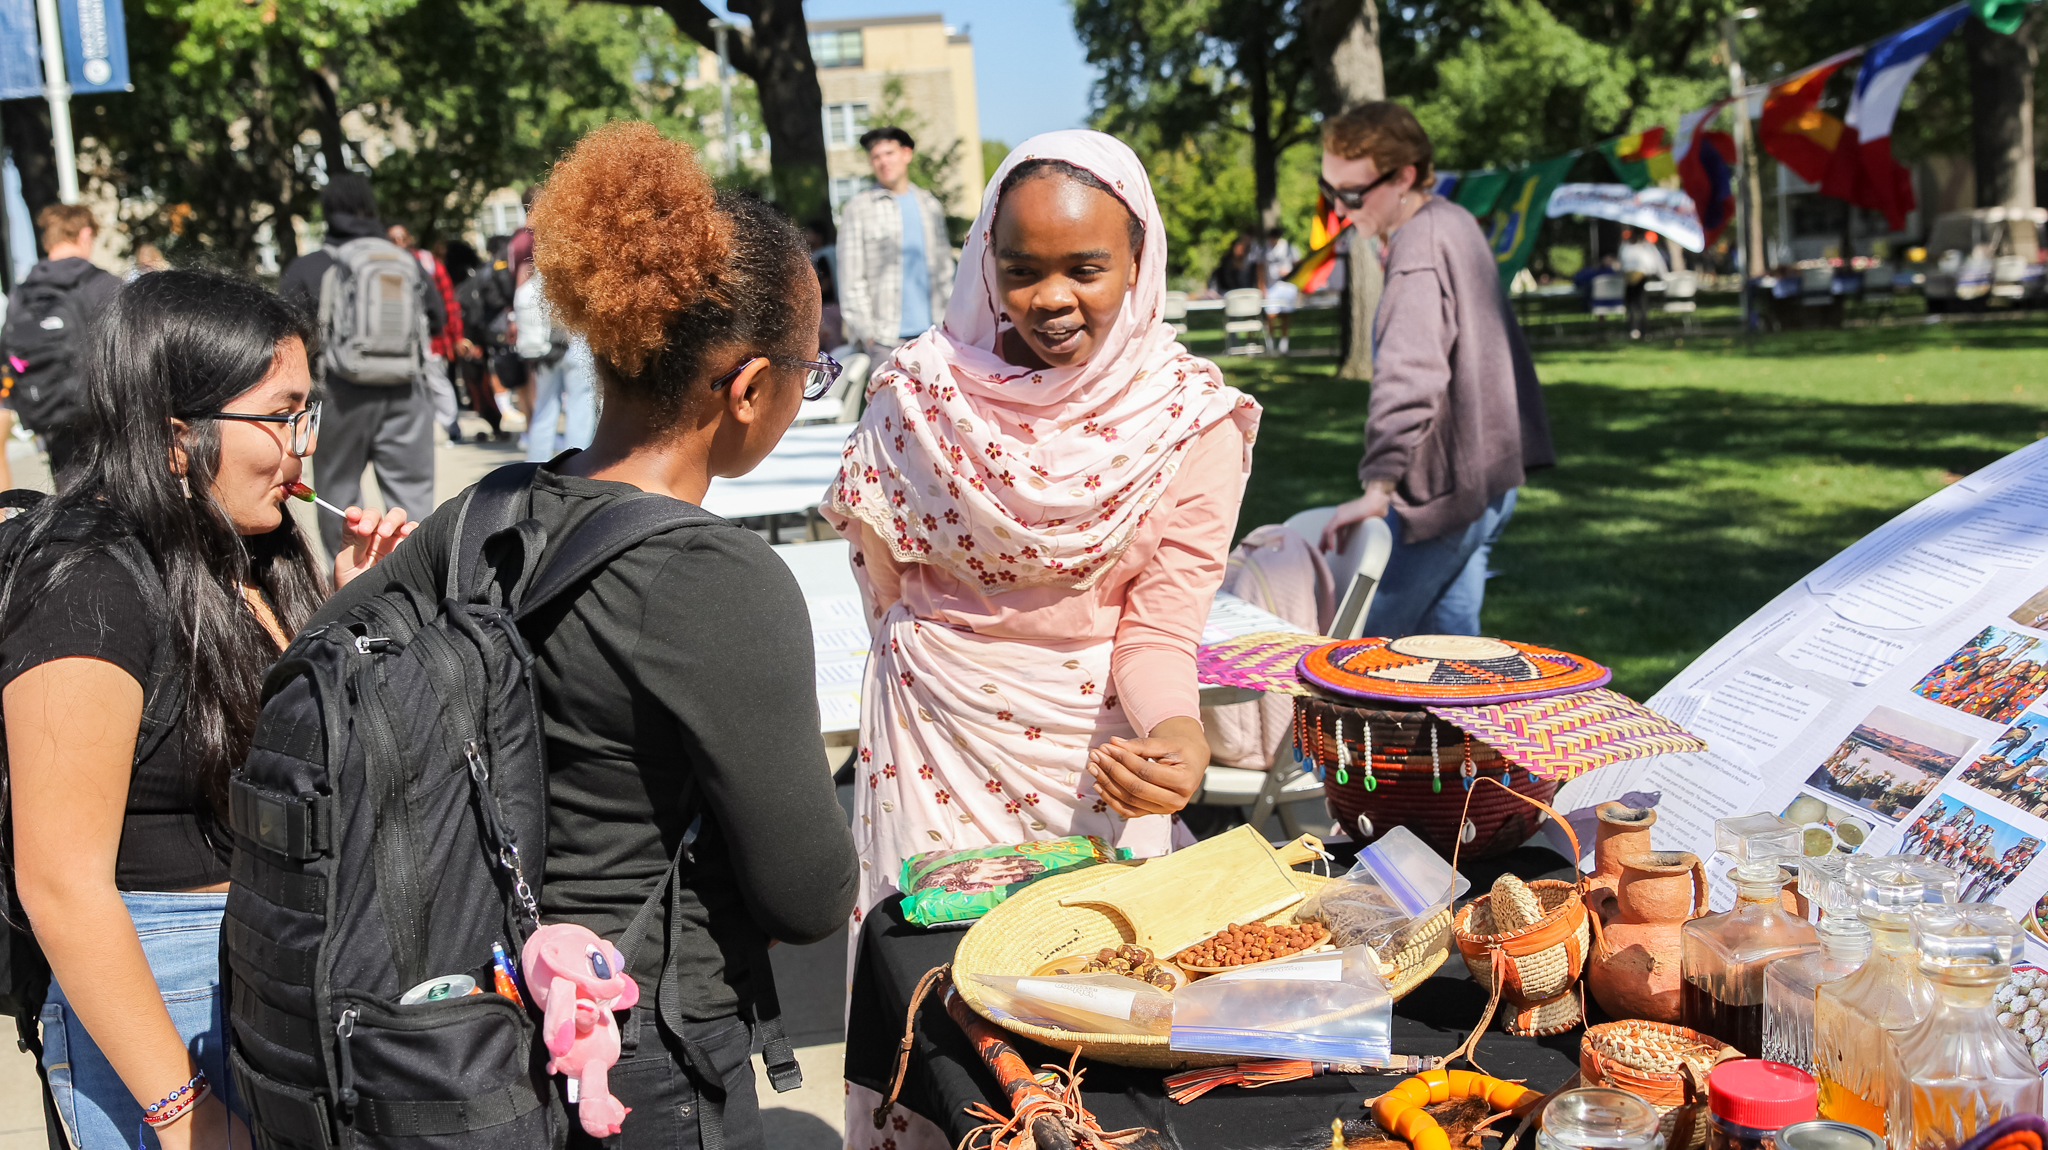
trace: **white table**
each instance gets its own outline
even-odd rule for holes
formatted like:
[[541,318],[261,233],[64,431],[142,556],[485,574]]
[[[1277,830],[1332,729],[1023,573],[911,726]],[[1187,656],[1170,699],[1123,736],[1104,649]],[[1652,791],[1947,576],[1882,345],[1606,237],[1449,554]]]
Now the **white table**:
[[783,514],[801,514],[823,502],[828,486],[837,478],[843,448],[855,424],[816,424],[790,427],[770,454],[749,474],[735,478],[714,478],[702,504],[707,511],[731,519]]
[[[849,561],[850,546],[844,539],[782,545],[773,548],[794,573],[809,608],[813,633],[821,728],[828,746],[850,746],[857,740],[860,718],[860,696],[871,633]],[[1205,644],[1243,635],[1271,631],[1300,631],[1295,626],[1228,593],[1217,594],[1202,636]],[[1204,686],[1200,698],[1205,707],[1260,698],[1259,693],[1231,686]]]

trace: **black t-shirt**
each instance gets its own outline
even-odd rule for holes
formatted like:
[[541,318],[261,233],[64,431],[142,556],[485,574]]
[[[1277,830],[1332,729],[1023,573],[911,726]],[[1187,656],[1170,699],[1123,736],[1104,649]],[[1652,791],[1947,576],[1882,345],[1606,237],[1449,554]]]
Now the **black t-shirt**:
[[[33,667],[67,657],[89,657],[111,663],[145,686],[149,682],[156,643],[156,621],[145,608],[146,597],[127,568],[107,551],[73,542],[53,541],[41,545],[23,563],[9,617],[0,633],[0,690]],[[124,891],[178,891],[227,882],[229,851],[226,835],[214,825],[210,805],[186,764],[179,730],[175,727],[135,769],[130,780],[117,862],[116,885]],[[48,578],[60,560],[76,554],[79,562],[52,585]]]
[[[630,919],[661,879],[692,821],[702,816],[677,903],[683,926],[677,955],[683,1014],[698,1021],[729,1017],[748,999],[750,972],[765,968],[768,939],[802,943],[824,939],[847,919],[856,893],[856,854],[822,753],[808,612],[792,574],[756,534],[729,524],[678,530],[652,539],[610,563],[581,591],[561,598],[522,627],[533,650],[549,767],[549,834],[540,902],[544,920],[581,923],[624,948]],[[439,595],[461,497],[447,502],[388,557],[333,597],[309,626],[319,626],[394,583]],[[543,467],[532,484],[532,514],[556,542],[614,500],[639,490],[627,484],[565,476]],[[656,914],[633,966],[648,1002],[657,987],[663,923]]]

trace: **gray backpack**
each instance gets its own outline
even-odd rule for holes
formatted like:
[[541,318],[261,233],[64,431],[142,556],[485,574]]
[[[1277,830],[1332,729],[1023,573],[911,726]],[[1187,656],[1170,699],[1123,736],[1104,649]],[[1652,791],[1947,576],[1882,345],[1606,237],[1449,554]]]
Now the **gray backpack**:
[[323,347],[321,358],[326,377],[358,385],[408,385],[421,376],[429,335],[421,292],[425,273],[413,255],[381,237],[361,237],[323,247],[333,261],[323,277],[319,302],[319,329]]

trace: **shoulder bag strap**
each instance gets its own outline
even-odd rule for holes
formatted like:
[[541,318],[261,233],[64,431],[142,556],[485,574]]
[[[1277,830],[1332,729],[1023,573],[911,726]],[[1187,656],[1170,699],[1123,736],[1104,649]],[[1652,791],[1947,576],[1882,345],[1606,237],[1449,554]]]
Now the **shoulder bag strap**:
[[443,593],[446,598],[460,600],[473,583],[480,566],[484,542],[497,532],[523,519],[530,502],[523,498],[541,464],[519,463],[497,468],[485,476],[471,491],[458,514],[448,556]]
[[522,619],[583,581],[621,555],[654,536],[685,527],[721,525],[727,521],[680,500],[645,492],[619,499],[597,513],[562,542],[515,606],[515,616]]

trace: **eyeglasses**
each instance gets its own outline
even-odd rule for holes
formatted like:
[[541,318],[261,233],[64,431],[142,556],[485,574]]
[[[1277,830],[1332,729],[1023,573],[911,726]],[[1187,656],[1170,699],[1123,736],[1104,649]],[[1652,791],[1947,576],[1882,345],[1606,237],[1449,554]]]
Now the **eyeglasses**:
[[286,449],[293,456],[304,458],[312,451],[317,441],[322,406],[320,402],[314,402],[304,409],[295,413],[265,415],[222,412],[200,418],[262,423],[283,424],[288,429]]
[[810,361],[784,357],[749,357],[711,383],[712,390],[721,389],[731,382],[756,359],[765,358],[771,363],[787,366],[799,366],[807,369],[802,394],[804,400],[816,400],[824,397],[842,373],[843,367],[828,354],[821,353],[821,360]]
[[1340,189],[1330,184],[1325,178],[1318,176],[1317,183],[1320,190],[1326,197],[1341,203],[1349,210],[1357,210],[1362,207],[1363,201],[1370,193],[1391,180],[1401,172],[1402,167],[1397,167],[1382,174],[1370,183],[1361,188],[1350,188]]

